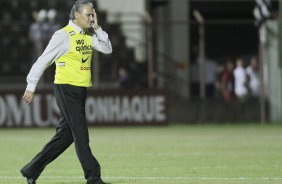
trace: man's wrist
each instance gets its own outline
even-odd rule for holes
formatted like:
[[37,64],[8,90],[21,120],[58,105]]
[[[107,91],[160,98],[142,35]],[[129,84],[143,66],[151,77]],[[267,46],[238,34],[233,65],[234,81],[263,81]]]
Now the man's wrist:
[[26,90],[32,92],[34,92],[37,85],[35,84],[29,84],[31,83],[27,84]]

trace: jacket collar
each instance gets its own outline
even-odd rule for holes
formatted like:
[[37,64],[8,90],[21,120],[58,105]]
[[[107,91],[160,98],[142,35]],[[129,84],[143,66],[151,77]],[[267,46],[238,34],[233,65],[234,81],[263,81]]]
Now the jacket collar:
[[78,32],[82,34],[85,34],[85,31],[77,25],[71,20],[69,20],[69,25],[72,27]]

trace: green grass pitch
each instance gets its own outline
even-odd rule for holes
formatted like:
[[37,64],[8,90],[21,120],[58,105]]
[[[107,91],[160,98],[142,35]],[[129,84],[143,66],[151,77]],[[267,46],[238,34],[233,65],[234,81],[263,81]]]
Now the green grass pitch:
[[[156,127],[93,127],[89,128],[92,151],[102,166],[102,175],[104,180],[113,184],[207,184],[275,184],[282,183],[282,125],[239,124],[241,125],[175,125]],[[0,129],[0,184],[22,184],[26,183],[19,173],[20,168],[34,156],[54,134],[55,129]],[[48,165],[36,183],[40,184],[84,184],[85,182],[73,145],[56,160]]]

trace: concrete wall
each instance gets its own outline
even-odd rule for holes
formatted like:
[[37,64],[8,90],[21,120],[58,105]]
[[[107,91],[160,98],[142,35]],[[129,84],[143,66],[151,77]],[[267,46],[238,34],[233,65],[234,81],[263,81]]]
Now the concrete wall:
[[176,62],[176,66],[183,66],[183,67],[177,67],[176,73],[179,81],[181,81],[178,85],[177,87],[179,92],[179,95],[183,97],[188,97],[189,95],[189,86],[188,88],[189,80],[189,74],[188,67],[184,67],[189,65],[188,64],[189,58],[189,42],[190,44],[189,35],[189,1],[185,0],[171,0],[170,3],[171,4],[170,9],[171,21],[175,22],[171,27],[171,36],[170,40],[171,50],[170,54]]
[[156,22],[154,24],[156,32],[155,34],[156,38],[156,50],[157,54],[156,59],[157,65],[157,69],[166,75],[160,75],[158,79],[158,84],[160,88],[164,88],[172,90],[178,96],[185,97],[183,98],[189,97],[189,67],[188,65],[190,56],[189,49],[189,45],[190,41],[189,36],[189,1],[185,0],[169,0],[167,4],[163,6],[160,6],[154,10],[154,17]]
[[[173,75],[168,79],[163,76],[159,75],[158,83],[160,88],[165,88],[170,87],[173,83],[173,90],[178,96],[189,97],[189,60],[190,56],[189,51],[189,45],[190,41],[189,36],[189,1],[185,0],[169,0],[166,6],[159,7],[154,13],[153,24],[155,30],[156,50],[157,53],[164,53],[165,55],[160,55],[156,56],[156,62],[157,71],[162,71],[169,72]],[[108,12],[108,22],[121,22],[124,34],[127,36],[127,45],[135,48],[135,52],[137,61],[142,61],[146,58],[145,47],[144,47],[147,41],[145,35],[146,31],[142,23],[143,18],[146,13],[146,3],[150,4],[150,1],[142,0],[98,0],[98,5],[100,9]],[[140,44],[133,40],[138,40],[144,43]],[[155,17],[158,20],[154,20]],[[166,54],[169,58],[165,56]]]
[[145,0],[98,0],[98,5],[100,10],[106,11],[108,13],[107,17],[107,21],[111,23],[120,22],[122,25],[122,30],[127,39],[126,42],[127,46],[135,48],[135,55],[137,61],[144,61],[145,57],[145,52],[144,47],[138,46],[138,41],[145,42],[145,29],[143,25],[143,18],[146,11],[146,6]]
[[264,72],[264,80],[266,95],[267,100],[268,99],[269,103],[270,117],[269,117],[271,121],[281,121],[282,119],[282,112],[281,114],[282,109],[281,104],[282,101],[281,94],[282,89],[281,78],[282,75],[281,68],[279,65],[279,55],[278,50],[279,52],[278,33],[278,25],[277,21],[268,21],[265,28],[266,28],[266,41],[263,46]]

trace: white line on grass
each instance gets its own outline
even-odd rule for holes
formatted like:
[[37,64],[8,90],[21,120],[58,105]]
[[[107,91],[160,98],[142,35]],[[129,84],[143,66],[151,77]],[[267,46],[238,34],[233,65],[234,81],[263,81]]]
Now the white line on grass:
[[119,176],[117,177],[104,177],[107,179],[121,179],[136,180],[140,179],[141,180],[282,180],[282,177],[274,177],[276,178],[268,177],[229,177],[231,178],[225,177],[189,177],[133,177]]
[[[141,177],[135,176],[131,177],[125,176],[106,176],[102,178],[109,179],[115,179],[134,180],[282,180],[282,177],[161,177],[147,176]],[[77,176],[43,176],[39,178],[42,179],[84,179],[83,177]],[[0,176],[0,180],[3,179],[17,179],[22,178],[24,177],[14,176]]]

